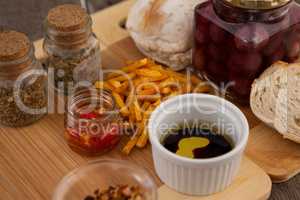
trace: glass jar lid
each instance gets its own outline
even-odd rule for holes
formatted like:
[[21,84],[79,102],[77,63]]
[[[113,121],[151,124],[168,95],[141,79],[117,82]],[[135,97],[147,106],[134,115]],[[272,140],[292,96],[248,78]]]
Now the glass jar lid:
[[272,9],[280,7],[285,5],[292,1],[293,0],[223,0],[236,7],[238,7],[248,9],[264,10],[268,9]]

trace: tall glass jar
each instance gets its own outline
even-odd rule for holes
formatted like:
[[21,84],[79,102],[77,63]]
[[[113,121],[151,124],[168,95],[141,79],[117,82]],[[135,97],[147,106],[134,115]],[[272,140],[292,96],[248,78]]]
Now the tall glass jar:
[[34,47],[25,34],[14,31],[0,31],[0,124],[7,126],[16,127],[28,125],[34,123],[46,114],[47,108],[47,84],[46,74],[41,65],[36,59],[34,55]]
[[50,10],[47,17],[44,27],[45,31],[44,50],[47,56],[47,59],[45,65],[48,70],[49,76],[54,78],[54,85],[57,90],[67,95],[71,93],[76,85],[80,83],[88,84],[92,83],[98,79],[101,64],[100,53],[100,47],[98,39],[92,31],[92,22],[91,17],[87,14],[85,10],[78,5],[67,4],[65,5],[61,5]]
[[120,117],[116,108],[115,102],[110,92],[104,90],[100,90],[85,88],[77,90],[69,101],[67,111],[65,118],[65,137],[70,147],[77,152],[89,155],[98,155],[110,150],[116,146],[121,138]]
[[201,4],[195,8],[195,15],[193,59],[193,65],[202,72],[203,76],[228,92],[229,96],[242,103],[248,103],[252,83],[265,69],[278,60],[293,62],[299,58],[300,52],[300,6],[291,0],[248,0],[212,0]]

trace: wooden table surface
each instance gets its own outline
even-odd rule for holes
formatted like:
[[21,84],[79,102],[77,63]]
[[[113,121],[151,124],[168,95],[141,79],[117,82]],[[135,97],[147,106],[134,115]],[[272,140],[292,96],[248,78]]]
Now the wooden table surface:
[[[300,199],[300,175],[296,176],[296,177],[285,183],[279,184],[273,184],[272,194],[270,198],[272,200],[285,200],[287,199],[292,200],[296,200]],[[7,140],[3,140],[4,137],[1,137],[0,146],[0,185],[5,185],[5,189],[15,193],[19,192],[15,190],[14,183],[9,180],[5,179],[5,175],[1,173],[4,172],[3,165],[4,162],[8,162],[12,163],[13,160],[9,160],[12,158],[6,157],[1,153],[4,146],[4,142],[14,143],[15,141],[9,139]],[[112,30],[114,31],[108,32],[103,31],[95,33],[98,35],[105,41],[102,45],[104,47],[109,43],[113,43],[118,41],[119,29]],[[17,171],[5,169],[12,173],[16,173],[17,176],[21,176],[22,178],[14,181],[24,185],[24,187],[27,187],[26,178],[34,179],[34,177],[28,177],[31,175],[30,171]],[[113,7],[105,10],[97,13],[93,15],[94,18],[100,16],[105,16],[106,19],[114,16]],[[26,162],[31,162],[31,156],[25,156],[20,152],[25,146],[20,146],[14,150],[17,158],[19,156],[24,156],[21,160],[26,166]],[[42,153],[50,150],[46,148],[44,149],[36,149],[37,145],[33,148],[38,152],[33,152],[33,155],[37,153],[41,155],[40,161],[43,162],[49,158],[47,158],[42,156]],[[40,136],[41,141],[31,141],[29,136],[26,142],[35,145],[42,143],[43,136]],[[1,134],[8,134],[11,132],[2,128]],[[46,171],[44,176],[51,179],[51,173]],[[79,163],[74,163],[74,160],[65,160],[64,162],[72,163],[77,165]],[[110,24],[103,22],[103,30],[106,30],[105,26],[110,26]],[[36,47],[40,48],[42,43],[40,41],[36,43]],[[132,3],[132,1],[128,1],[125,6],[130,6]],[[36,56],[41,57],[41,52],[38,52]],[[87,161],[86,159],[82,157],[81,162]],[[0,189],[0,194],[5,191]],[[23,131],[23,134],[26,134],[26,131]],[[20,169],[23,169],[22,166],[19,166]],[[18,173],[25,173],[25,175],[20,174]],[[39,170],[37,168],[31,170]],[[54,118],[51,115],[50,118]],[[52,152],[55,153],[60,153],[58,152]],[[62,143],[57,143],[60,145]],[[14,138],[15,136],[10,137]],[[64,171],[68,171],[67,169]],[[2,200],[1,195],[0,198]]]

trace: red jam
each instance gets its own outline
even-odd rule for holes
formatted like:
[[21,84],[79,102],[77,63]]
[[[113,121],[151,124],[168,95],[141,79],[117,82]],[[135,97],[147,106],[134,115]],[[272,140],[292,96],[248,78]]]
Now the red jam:
[[117,145],[121,137],[118,114],[114,112],[114,101],[108,92],[104,91],[99,92],[99,91],[92,95],[88,90],[84,90],[77,93],[73,98],[71,102],[68,107],[68,111],[67,115],[65,119],[65,136],[68,143],[71,148],[77,152],[83,153],[89,155],[97,155],[102,154],[110,150]]
[[193,55],[193,64],[196,69],[200,70],[205,77],[216,84],[223,89],[227,89],[229,96],[243,103],[248,103],[252,83],[265,69],[278,60],[293,62],[299,58],[300,52],[300,6],[292,1],[283,6],[269,10],[251,10],[243,8],[234,7],[223,0],[212,0],[201,4],[196,7],[195,12],[194,42]]

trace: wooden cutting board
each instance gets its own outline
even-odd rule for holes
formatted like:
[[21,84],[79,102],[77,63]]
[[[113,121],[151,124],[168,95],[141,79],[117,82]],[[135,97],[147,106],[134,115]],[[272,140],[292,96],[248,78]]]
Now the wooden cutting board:
[[[1,197],[6,200],[15,199],[45,200],[51,198],[52,193],[60,179],[71,170],[88,161],[105,158],[111,158],[127,160],[145,168],[149,171],[159,188],[158,192],[159,200],[164,200],[168,199],[177,200],[214,200],[223,199],[238,200],[242,198],[246,200],[260,200],[267,199],[270,195],[272,183],[268,175],[259,167],[246,157],[243,159],[240,170],[232,185],[224,191],[214,195],[203,197],[193,197],[180,194],[170,189],[162,183],[156,175],[154,169],[150,146],[144,149],[135,149],[130,156],[125,156],[120,153],[120,149],[124,144],[125,140],[113,151],[100,157],[84,157],[72,151],[67,145],[63,135],[64,124],[63,115],[51,114],[40,121],[30,126],[22,128],[14,128],[0,127],[0,170],[1,176],[0,189]],[[114,68],[122,66],[126,60],[138,59],[143,57],[136,49],[131,39],[127,37],[107,47],[102,53],[104,67]]]
[[[251,131],[250,134],[250,140],[246,152],[246,154],[268,174],[269,174],[273,182],[284,182],[291,178],[300,172],[300,144],[297,144],[288,140],[283,139],[277,132],[264,125],[261,121],[256,118],[249,107],[240,107],[246,116],[250,124]],[[120,26],[125,20],[130,6],[136,1],[130,0],[116,6],[117,8],[110,8],[93,16],[98,23],[98,21],[105,25],[104,30],[95,25],[94,29],[105,44],[110,43],[114,43],[114,49],[122,50],[122,48],[128,48],[129,45],[133,49],[135,48],[132,43],[126,30],[122,29]],[[107,18],[111,19],[112,24],[105,24],[104,22]],[[124,54],[118,52],[119,56],[124,56]],[[106,30],[114,30],[113,32]]]

